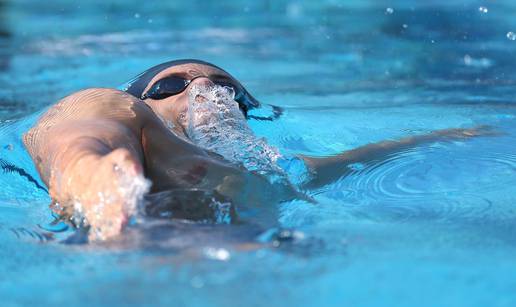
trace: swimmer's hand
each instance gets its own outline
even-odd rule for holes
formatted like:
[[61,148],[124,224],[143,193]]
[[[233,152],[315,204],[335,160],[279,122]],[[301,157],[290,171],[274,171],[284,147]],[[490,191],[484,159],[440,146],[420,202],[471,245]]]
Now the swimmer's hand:
[[442,137],[449,139],[457,139],[457,140],[470,138],[474,137],[491,136],[498,136],[502,135],[502,133],[494,129],[494,127],[486,125],[482,125],[474,128],[455,128],[439,130],[432,132],[431,135]]
[[[105,240],[120,234],[132,214],[136,211],[136,207],[147,191],[150,184],[143,177],[143,170],[126,149],[121,148],[112,151],[104,156],[92,155],[87,155],[78,160],[65,170],[62,178],[70,178],[62,184],[68,185],[60,190],[67,190],[69,195],[59,195],[59,189],[52,188],[50,192],[53,199],[69,199],[69,203],[62,205],[73,207],[73,214],[76,218],[83,220],[78,223],[90,228],[88,236],[89,240]],[[50,187],[59,187],[57,181]]]

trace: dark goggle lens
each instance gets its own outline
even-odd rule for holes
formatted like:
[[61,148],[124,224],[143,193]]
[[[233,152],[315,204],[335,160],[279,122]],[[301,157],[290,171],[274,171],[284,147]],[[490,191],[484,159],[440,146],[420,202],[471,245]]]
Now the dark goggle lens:
[[[145,99],[150,98],[156,100],[164,99],[171,96],[178,94],[185,90],[188,85],[191,81],[178,76],[171,76],[161,79],[153,84],[151,88],[146,93],[142,94],[141,99]],[[245,115],[248,110],[259,106],[258,102],[250,98],[244,89],[231,83],[214,81],[215,84],[230,87],[235,93],[234,99],[238,102]]]
[[141,99],[149,98],[158,100],[160,99],[164,99],[170,96],[178,94],[184,90],[189,85],[189,81],[183,78],[176,76],[170,76],[160,80],[153,84],[153,85],[147,92],[142,95]]

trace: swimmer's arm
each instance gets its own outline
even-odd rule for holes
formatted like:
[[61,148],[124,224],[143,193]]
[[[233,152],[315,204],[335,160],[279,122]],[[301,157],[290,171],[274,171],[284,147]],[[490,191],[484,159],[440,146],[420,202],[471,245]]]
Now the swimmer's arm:
[[145,184],[143,177],[143,153],[139,146],[141,138],[137,133],[138,129],[132,129],[130,123],[138,124],[137,119],[128,107],[135,102],[133,98],[122,92],[106,89],[88,89],[66,97],[42,116],[38,123],[24,135],[24,143],[36,165],[41,178],[49,188],[49,193],[53,204],[52,208],[58,214],[77,213],[86,218],[93,231],[92,238],[106,238],[118,234],[127,221],[132,209],[132,203],[137,197],[128,198],[122,185],[142,182],[142,188]]
[[333,156],[325,157],[318,157],[300,156],[304,161],[312,173],[312,179],[304,185],[304,188],[311,189],[320,187],[330,183],[342,177],[349,175],[352,171],[351,165],[356,163],[365,164],[374,164],[386,160],[391,156],[409,149],[425,144],[442,141],[462,140],[474,137],[492,135],[496,134],[489,127],[481,126],[481,127],[469,129],[447,129],[434,131],[428,134],[407,137],[397,140],[388,140],[359,147]]

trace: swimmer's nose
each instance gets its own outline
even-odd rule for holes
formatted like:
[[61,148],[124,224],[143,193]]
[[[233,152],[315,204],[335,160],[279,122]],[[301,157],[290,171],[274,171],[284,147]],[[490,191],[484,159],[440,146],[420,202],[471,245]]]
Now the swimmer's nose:
[[[203,77],[198,77],[191,81],[192,82],[188,85],[191,87],[192,86],[196,86],[211,87],[215,85],[209,78]],[[207,100],[206,97],[205,97],[200,94],[198,94],[197,96],[196,94],[195,100],[200,103],[204,102]]]

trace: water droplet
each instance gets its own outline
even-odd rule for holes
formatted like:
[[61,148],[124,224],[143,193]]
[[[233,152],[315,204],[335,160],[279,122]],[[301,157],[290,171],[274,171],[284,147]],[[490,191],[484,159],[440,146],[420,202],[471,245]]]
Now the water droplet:
[[516,39],[516,33],[515,33],[511,31],[507,33],[506,36],[509,40],[515,41]]
[[204,282],[200,277],[196,276],[194,276],[191,280],[190,282],[192,286],[192,287],[197,288],[202,288],[204,286]]
[[484,13],[482,14],[488,13],[488,8],[483,6],[480,6],[478,9],[480,13]]
[[464,57],[464,64],[468,66],[471,65],[472,61],[472,57],[469,55],[467,53]]
[[217,248],[207,247],[209,248],[205,248],[204,252],[207,257],[214,260],[224,261],[228,261],[231,257],[231,255],[228,250],[227,250],[223,248]]
[[385,11],[386,14],[393,14],[394,13],[394,9],[390,7],[388,7]]

